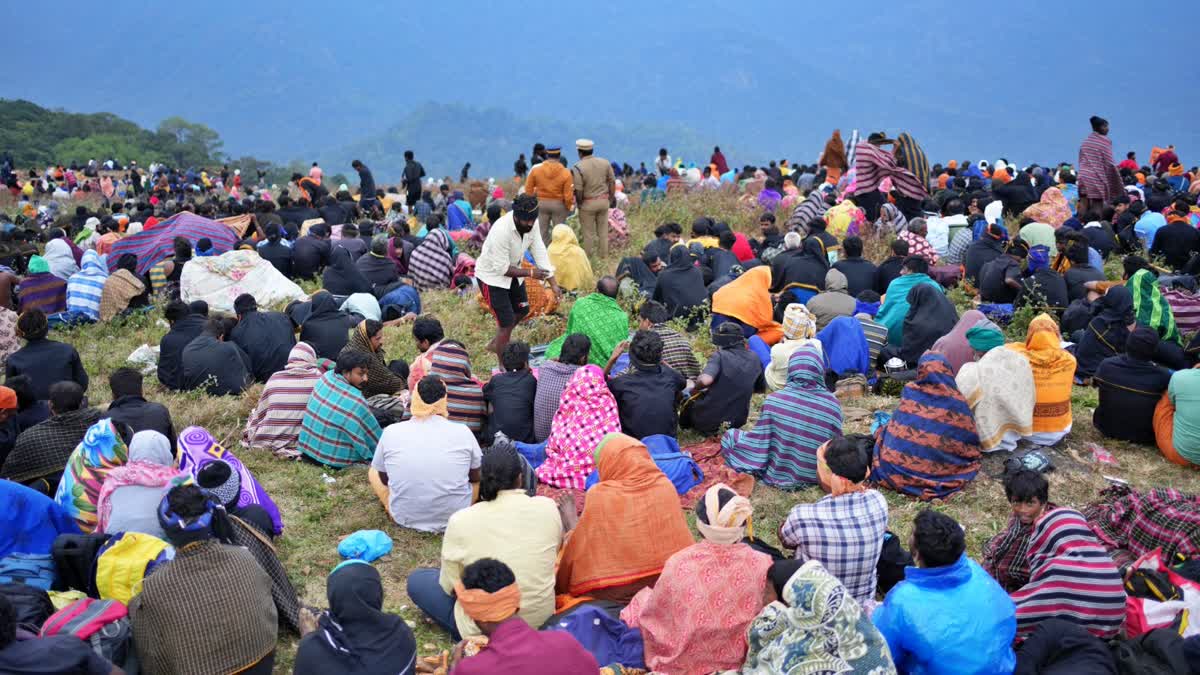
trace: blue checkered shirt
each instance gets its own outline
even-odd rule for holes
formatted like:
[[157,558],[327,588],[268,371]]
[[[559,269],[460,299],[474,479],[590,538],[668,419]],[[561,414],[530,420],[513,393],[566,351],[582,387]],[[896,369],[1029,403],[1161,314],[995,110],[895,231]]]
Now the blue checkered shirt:
[[884,496],[874,489],[834,497],[827,496],[812,504],[800,504],[793,508],[780,530],[780,540],[785,547],[794,549],[797,560],[817,560],[846,586],[853,597],[862,602],[874,599],[877,580],[876,569],[888,524],[888,508]]

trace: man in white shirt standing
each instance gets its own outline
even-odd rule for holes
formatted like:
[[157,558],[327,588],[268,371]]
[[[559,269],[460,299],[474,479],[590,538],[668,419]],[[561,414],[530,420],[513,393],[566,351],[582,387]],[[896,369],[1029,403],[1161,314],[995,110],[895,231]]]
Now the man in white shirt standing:
[[[520,195],[513,201],[513,210],[493,224],[485,240],[479,257],[476,262],[476,276],[489,303],[495,313],[498,326],[496,334],[487,349],[500,356],[508,344],[513,329],[529,312],[529,303],[523,279],[549,280],[556,295],[561,296],[561,291],[553,277],[554,267],[548,256],[545,245],[536,228],[538,216],[538,199],[530,195]],[[532,269],[524,269],[519,266],[527,250],[532,254],[536,267]]]

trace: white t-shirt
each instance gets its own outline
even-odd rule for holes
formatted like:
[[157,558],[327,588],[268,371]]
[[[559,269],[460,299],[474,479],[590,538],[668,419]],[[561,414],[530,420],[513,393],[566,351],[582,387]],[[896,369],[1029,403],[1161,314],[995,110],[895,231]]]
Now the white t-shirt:
[[390,425],[384,430],[378,443],[371,467],[388,475],[389,510],[394,521],[401,526],[428,532],[443,532],[452,514],[471,505],[472,491],[468,477],[469,470],[481,467],[481,450],[471,430],[465,425],[435,415]]

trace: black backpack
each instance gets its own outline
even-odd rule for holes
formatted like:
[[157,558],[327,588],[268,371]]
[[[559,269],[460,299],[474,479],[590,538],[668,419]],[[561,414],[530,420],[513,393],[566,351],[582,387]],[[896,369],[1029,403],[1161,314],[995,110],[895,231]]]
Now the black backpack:
[[90,597],[99,598],[95,577],[96,559],[100,550],[109,539],[107,534],[61,534],[55,540],[52,546],[52,554],[57,574],[54,590],[66,590],[73,589],[83,592]]
[[1113,647],[1113,655],[1119,672],[1123,675],[1169,675],[1186,674],[1191,672],[1184,650],[1184,640],[1175,632],[1169,629],[1156,629],[1136,638],[1117,642]]
[[0,594],[9,600],[15,611],[16,623],[31,628],[31,632],[37,633],[45,621],[55,610],[47,592],[39,588],[20,583],[5,583],[0,585]]

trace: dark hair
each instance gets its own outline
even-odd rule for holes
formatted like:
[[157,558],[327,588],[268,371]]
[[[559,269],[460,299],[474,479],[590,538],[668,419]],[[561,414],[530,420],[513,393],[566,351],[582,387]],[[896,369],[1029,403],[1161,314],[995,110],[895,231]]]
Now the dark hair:
[[209,313],[209,307],[206,301],[200,300],[196,300],[189,303],[189,310],[191,314],[207,317]]
[[415,319],[412,330],[413,337],[418,341],[426,341],[433,343],[440,341],[444,338],[444,334],[442,326],[438,320],[429,316],[423,316]]
[[639,318],[649,321],[655,325],[664,323],[670,319],[670,314],[666,307],[662,303],[651,300],[644,302],[639,310]]
[[863,249],[863,242],[861,238],[857,236],[848,236],[843,241],[843,249],[847,257],[858,257],[862,255]]
[[448,394],[444,384],[441,379],[437,374],[429,374],[424,377],[418,382],[417,391],[423,401],[430,403],[440,400]]
[[372,319],[364,319],[365,324],[364,326],[367,337],[373,337],[376,335],[382,330],[383,326],[382,322]]
[[200,516],[206,512],[208,503],[210,499],[209,493],[196,484],[187,484],[174,487],[169,490],[165,498],[172,513],[184,519],[191,519]]
[[257,304],[254,296],[248,293],[243,293],[234,300],[233,306],[236,314],[240,316],[257,310]]
[[487,218],[489,223],[495,223],[501,217],[503,210],[499,202],[493,201],[493,203],[487,206],[486,212]]
[[37,403],[38,398],[34,390],[31,378],[27,375],[22,374],[6,378],[5,385],[14,391],[17,397],[19,410],[24,410]]
[[663,347],[663,340],[656,332],[649,330],[638,330],[630,342],[630,355],[633,360],[644,365],[656,365],[661,362]]
[[56,414],[61,414],[77,410],[82,407],[84,399],[84,390],[78,383],[71,381],[60,381],[50,385],[48,392],[50,404]]
[[[694,509],[698,522],[702,522],[706,525],[711,525],[707,516],[706,499],[702,497],[697,502]],[[721,489],[718,493],[718,510],[722,508],[732,499],[737,496],[737,493],[729,489]]]
[[370,362],[371,357],[367,353],[355,350],[343,350],[338,356],[336,360],[335,372],[339,374],[345,374],[356,368],[366,368]]
[[765,221],[775,225],[776,219],[775,213],[767,212],[762,214],[759,218],[759,222],[761,223]]
[[499,491],[512,489],[518,478],[523,476],[524,472],[519,453],[511,442],[502,441],[491,446],[482,456],[480,471],[479,496],[480,501],[490,501],[496,498]]
[[928,274],[929,266],[928,262],[924,257],[915,255],[910,255],[903,260],[902,264],[902,268],[912,273]]
[[619,284],[614,276],[607,275],[600,278],[597,283],[597,291],[610,298],[616,298],[619,291]]
[[732,231],[726,230],[719,235],[719,244],[720,248],[728,250],[732,248],[737,242],[736,237]]
[[862,291],[856,296],[856,300],[866,303],[871,303],[880,302],[881,298],[880,294],[871,289],[867,289]]
[[192,247],[190,241],[184,237],[180,236],[176,236],[173,240],[173,252],[176,259],[184,262],[189,261],[192,257]]
[[1143,257],[1136,255],[1127,255],[1122,261],[1123,270],[1126,278],[1132,277],[1136,273],[1142,269],[1151,269],[1149,262]]
[[143,377],[141,373],[133,368],[123,367],[114,371],[109,377],[109,385],[114,399],[124,396],[141,396],[143,392]]
[[517,341],[515,342],[510,342],[505,348],[501,356],[501,363],[506,371],[518,371],[526,368],[530,354],[530,348],[528,344],[524,342]]
[[1103,126],[1108,124],[1107,120],[1098,116],[1092,116],[1089,120],[1092,128],[1094,132],[1099,132]]
[[226,332],[224,324],[221,318],[215,317],[210,317],[206,321],[202,330],[202,334],[218,338],[223,338]]
[[826,462],[830,470],[835,474],[856,484],[865,480],[870,469],[874,444],[873,437],[860,434],[853,434],[831,440],[825,451]]
[[47,317],[41,309],[35,308],[24,311],[19,317],[16,326],[20,336],[27,340],[32,340],[45,338],[48,333],[48,324]]
[[891,250],[895,256],[907,256],[910,248],[908,242],[902,239],[895,239],[891,245]]
[[921,511],[914,520],[913,538],[915,551],[919,554],[923,567],[940,567],[954,564],[962,555],[965,549],[965,539],[962,529],[954,519],[946,515],[927,508]]
[[1049,484],[1045,477],[1039,472],[1029,469],[1021,469],[1006,478],[1004,482],[1005,495],[1009,502],[1021,503],[1030,502],[1035,499],[1044,504],[1048,501]]
[[958,199],[951,199],[946,202],[942,212],[946,215],[960,215],[966,212],[962,200]]
[[6,595],[0,593],[0,649],[6,648],[16,640],[17,624],[16,612],[11,602]]
[[516,582],[514,574],[510,568],[502,562],[492,558],[482,558],[464,567],[462,578],[462,583],[465,589],[480,589],[490,593],[494,593]]
[[591,340],[586,334],[580,333],[573,333],[564,340],[560,353],[559,360],[564,363],[578,365],[586,365],[591,346]]

